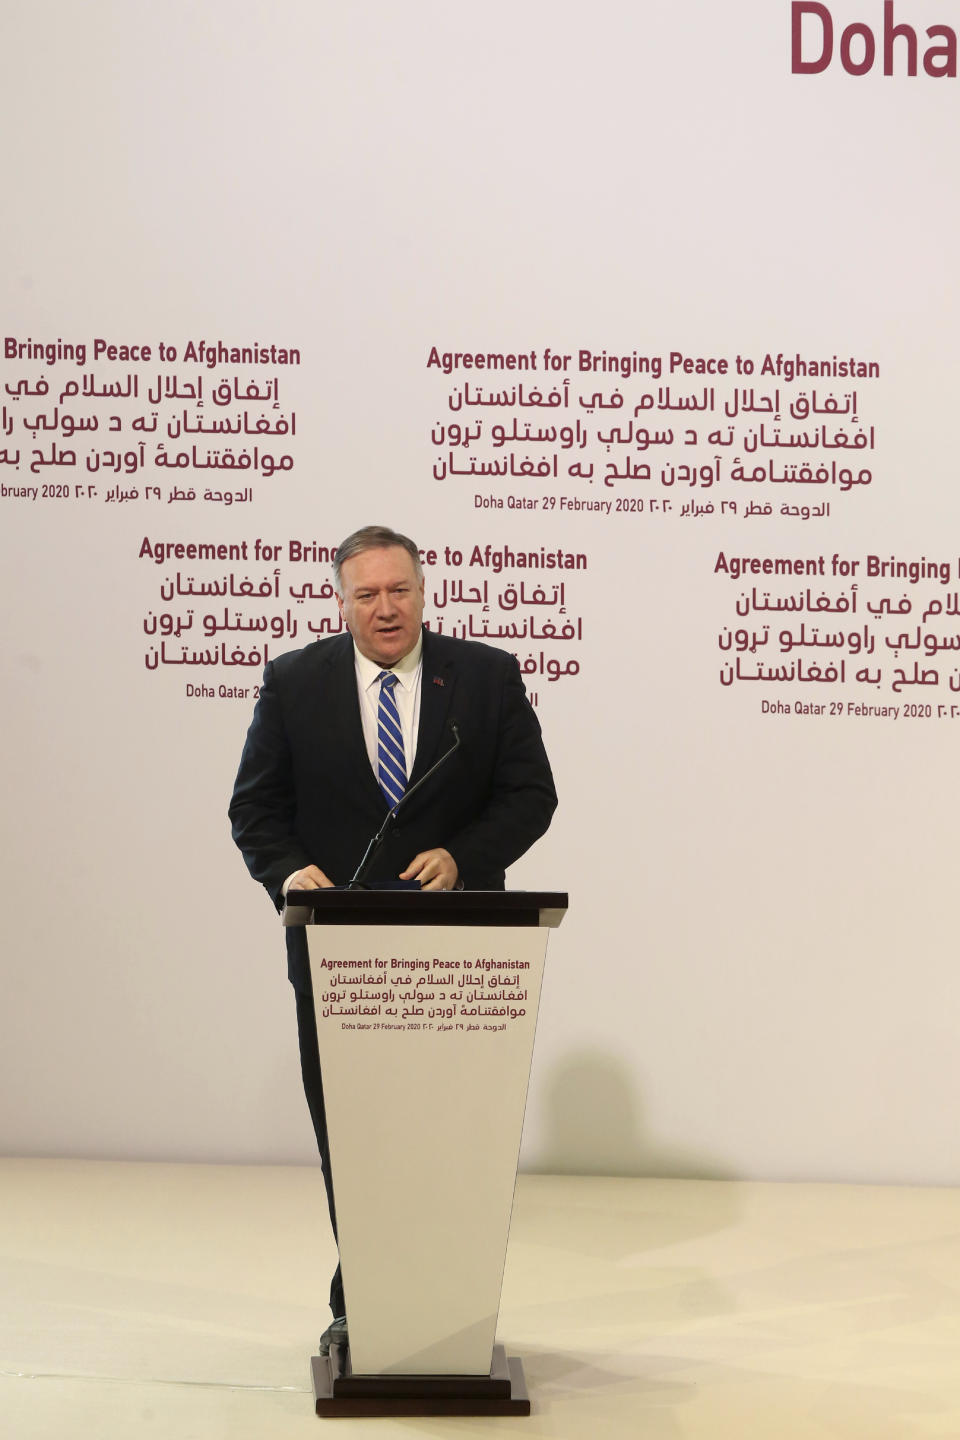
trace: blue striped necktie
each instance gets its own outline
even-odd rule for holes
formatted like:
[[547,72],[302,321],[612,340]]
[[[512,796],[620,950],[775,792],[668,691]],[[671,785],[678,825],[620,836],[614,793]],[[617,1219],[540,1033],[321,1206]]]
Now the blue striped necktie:
[[393,807],[399,802],[405,792],[407,781],[402,730],[394,690],[399,678],[393,673],[385,671],[380,673],[380,692],[378,712],[378,776],[380,785],[389,805]]

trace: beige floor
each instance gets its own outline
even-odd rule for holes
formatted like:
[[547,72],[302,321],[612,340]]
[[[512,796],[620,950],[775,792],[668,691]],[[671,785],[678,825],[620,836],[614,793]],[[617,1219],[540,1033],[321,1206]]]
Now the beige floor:
[[960,1437],[960,1194],[957,1190],[526,1177],[519,1183],[498,1337],[523,1358],[535,1409],[530,1420],[316,1420],[307,1378],[307,1359],[326,1320],[321,1302],[331,1262],[319,1172],[310,1169],[0,1160],[0,1434],[13,1440],[153,1440],[292,1440],[337,1425],[350,1437],[477,1436],[506,1431],[529,1437],[770,1440],[896,1440],[902,1437]]

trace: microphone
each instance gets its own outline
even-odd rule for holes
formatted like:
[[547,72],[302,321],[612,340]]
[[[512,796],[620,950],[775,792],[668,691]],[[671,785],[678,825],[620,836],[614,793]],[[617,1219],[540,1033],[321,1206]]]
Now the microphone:
[[448,726],[454,737],[454,742],[414,786],[409,788],[395,805],[390,809],[381,826],[369,843],[362,859],[353,876],[346,886],[346,890],[366,889],[365,879],[382,847],[389,829],[394,822],[399,811],[446,762],[460,746],[461,738],[456,720],[451,719]]

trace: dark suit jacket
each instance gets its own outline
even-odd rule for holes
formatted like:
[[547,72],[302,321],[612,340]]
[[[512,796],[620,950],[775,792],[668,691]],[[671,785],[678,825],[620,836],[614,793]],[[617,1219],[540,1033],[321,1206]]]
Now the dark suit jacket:
[[[526,697],[516,660],[505,651],[424,631],[419,732],[411,786],[454,741],[448,721],[457,720],[461,747],[401,812],[369,878],[394,879],[420,851],[443,845],[454,857],[465,889],[503,889],[505,870],[547,829],[557,800],[537,718]],[[235,839],[254,878],[264,884],[278,908],[282,906],[282,886],[288,875],[312,862],[339,885],[350,879],[389,809],[368,759],[362,730],[351,636],[344,634],[283,655],[266,665],[261,691],[245,745],[229,811]],[[298,990],[310,993],[310,982],[303,933],[288,929],[289,976]]]

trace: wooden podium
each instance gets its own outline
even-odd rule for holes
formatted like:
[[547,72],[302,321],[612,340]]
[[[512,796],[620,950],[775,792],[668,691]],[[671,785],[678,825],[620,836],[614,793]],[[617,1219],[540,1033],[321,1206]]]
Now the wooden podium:
[[508,1357],[494,1341],[548,931],[562,921],[567,895],[531,892],[314,891],[288,893],[284,924],[306,924],[337,1208],[340,1256],[348,1309],[349,1343],[311,1361],[317,1413],[326,1416],[530,1414],[520,1359]]

